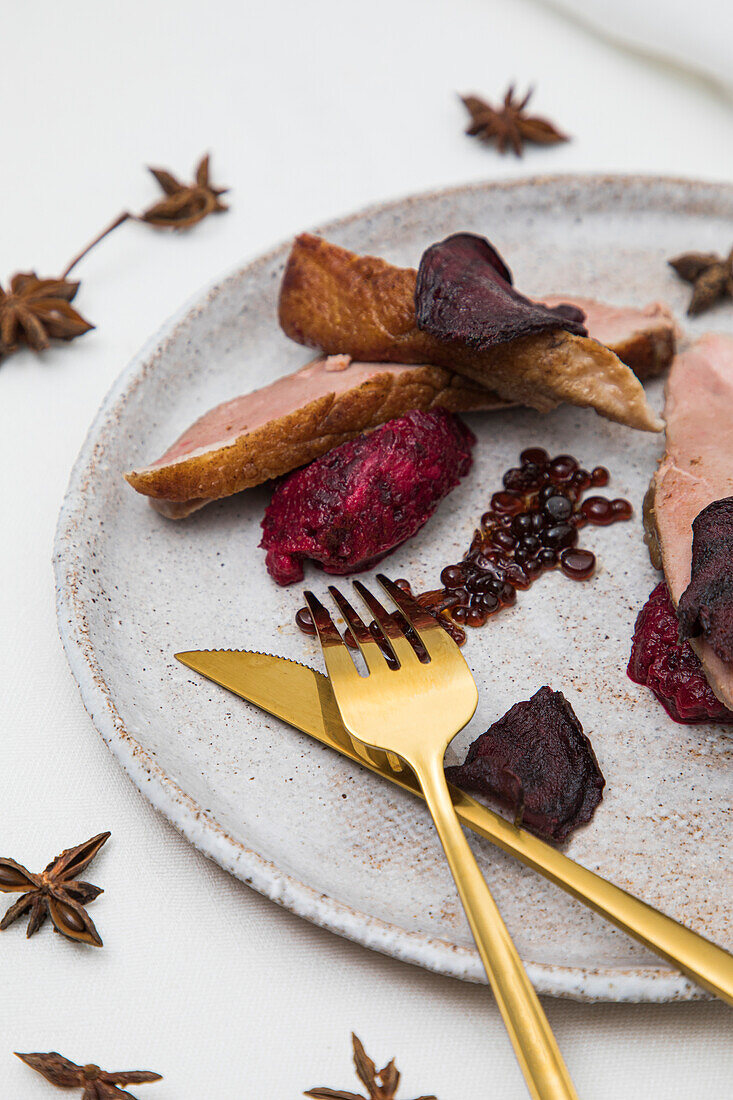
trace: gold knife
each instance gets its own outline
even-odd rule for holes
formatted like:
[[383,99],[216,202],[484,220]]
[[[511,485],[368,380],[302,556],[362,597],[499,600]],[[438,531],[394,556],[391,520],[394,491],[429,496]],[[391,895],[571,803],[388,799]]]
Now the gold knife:
[[[587,870],[553,847],[484,806],[469,795],[448,784],[456,811],[461,823],[500,847],[608,920],[710,992],[733,1005],[733,955],[591,871]],[[181,663],[393,783],[421,798],[417,781],[407,766],[397,773],[391,769],[384,754],[373,750],[361,757],[344,728],[328,677],[306,666],[287,659],[261,653],[239,650],[198,650],[175,654]]]

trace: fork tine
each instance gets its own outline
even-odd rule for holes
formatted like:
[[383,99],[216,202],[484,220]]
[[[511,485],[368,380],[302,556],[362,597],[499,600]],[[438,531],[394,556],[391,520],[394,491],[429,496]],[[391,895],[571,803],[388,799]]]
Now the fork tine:
[[398,618],[389,614],[376,597],[359,581],[355,579],[354,586],[374,617],[383,635],[388,641],[396,655],[401,666],[409,666],[410,662],[418,660],[417,654],[406,636]]
[[[364,623],[360,616],[336,586],[329,584],[328,589],[349,627],[367,666],[370,674],[382,671],[389,667],[386,658],[376,640]],[[395,656],[395,668],[398,663]]]
[[393,601],[400,609],[410,624],[416,631],[420,628],[429,628],[438,625],[435,618],[414,598],[383,574],[379,573],[375,577],[382,587],[389,595]]
[[324,649],[328,646],[345,644],[329,613],[325,607],[312,592],[306,590],[303,595],[312,617],[321,645]]
[[321,646],[328,674],[334,684],[337,679],[350,679],[359,678],[359,673],[338,630],[333,622],[328,611],[312,592],[304,591],[304,597],[315,626]]
[[[349,602],[335,586],[329,584],[329,591],[348,624],[367,665],[370,674],[376,671],[382,672],[388,669],[392,670],[380,645],[358,614]],[[396,774],[402,771],[403,763],[398,755],[388,750],[384,755],[387,766]],[[366,602],[375,615],[378,607],[385,618],[387,613],[362,585],[359,589],[362,595],[365,591],[372,602]],[[369,760],[369,752],[374,754],[376,750],[369,750],[353,737],[352,742],[357,751]],[[388,639],[384,635],[384,643],[393,655],[395,669],[401,665],[393,650],[394,639]]]
[[435,659],[440,655],[455,655],[461,653],[455,643],[432,615],[411,596],[383,574],[376,574],[376,579],[398,607],[407,621],[414,630],[431,659]]
[[[335,693],[344,683],[359,678],[359,673],[349,653],[345,644],[328,611],[312,592],[304,591],[304,598],[312,617],[322,649],[327,672]],[[348,734],[355,750],[367,763],[381,766],[382,760],[357,738]]]

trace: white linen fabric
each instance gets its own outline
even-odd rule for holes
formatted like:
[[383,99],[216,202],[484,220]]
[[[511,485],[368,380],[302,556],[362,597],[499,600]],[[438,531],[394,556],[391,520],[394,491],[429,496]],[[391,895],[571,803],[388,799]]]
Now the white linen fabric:
[[695,4],[685,0],[572,0],[549,0],[552,4],[576,17],[584,24],[595,29],[611,41],[621,43],[654,57],[661,58],[712,79],[729,93],[733,95],[733,5],[726,0],[699,0]]
[[[526,1093],[495,1006],[486,989],[441,978],[373,954],[305,923],[252,892],[197,854],[136,791],[93,729],[71,677],[57,635],[50,559],[55,524],[71,465],[101,398],[134,352],[169,314],[209,280],[294,232],[373,201],[443,185],[535,173],[616,170],[731,178],[731,107],[700,83],[613,49],[545,7],[502,0],[374,0],[369,4],[168,0],[38,2],[4,6],[1,76],[3,159],[0,212],[0,283],[18,269],[53,274],[120,209],[142,210],[157,192],[141,165],[160,164],[185,177],[203,150],[211,149],[213,179],[232,186],[230,213],[212,217],[189,234],[167,235],[129,222],[80,265],[79,309],[98,326],[93,333],[38,357],[24,351],[0,363],[0,677],[0,851],[38,870],[61,849],[108,828],[113,836],[87,875],[106,892],[89,908],[106,944],[102,951],[72,945],[45,929],[28,942],[19,924],[0,935],[0,1100],[51,1100],[57,1091],[11,1056],[13,1051],[56,1050],[79,1062],[159,1070],[166,1080],[131,1090],[152,1100],[297,1098],[305,1088],[319,1084],[359,1091],[351,1068],[349,1032],[354,1029],[381,1065],[395,1053],[404,1075],[403,1097],[433,1092],[442,1100],[523,1100]],[[588,1100],[646,1097],[686,1100],[729,1096],[733,1074],[732,1013],[720,1004],[593,1006],[547,1001],[547,1009],[581,1096]],[[505,159],[462,134],[465,121],[458,90],[498,96],[512,79],[537,85],[536,106],[573,134],[572,143]]]

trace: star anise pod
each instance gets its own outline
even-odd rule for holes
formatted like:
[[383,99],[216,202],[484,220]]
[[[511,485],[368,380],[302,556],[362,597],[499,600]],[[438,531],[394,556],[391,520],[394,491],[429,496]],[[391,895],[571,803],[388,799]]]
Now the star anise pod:
[[69,304],[75,297],[80,284],[66,279],[40,278],[33,272],[15,274],[10,281],[10,289],[6,292],[0,286],[0,356],[10,353],[23,343],[36,352],[45,349],[50,345],[50,338],[70,340],[94,328]]
[[40,874],[34,874],[13,860],[0,857],[0,892],[25,892],[9,909],[0,922],[0,931],[4,931],[17,919],[29,912],[30,916],[27,928],[27,937],[32,936],[50,916],[56,931],[73,940],[101,947],[102,941],[93,922],[83,907],[104,892],[100,887],[75,879],[92,861],[111,834],[107,832],[96,835],[84,843],[61,852]]
[[167,170],[153,168],[149,169],[165,193],[165,198],[152,206],[140,216],[139,220],[156,226],[183,229],[193,226],[211,213],[225,211],[229,208],[219,201],[219,196],[227,192],[228,188],[214,188],[209,179],[209,157],[207,153],[198,164],[194,183],[189,185],[181,183]]
[[83,1088],[82,1100],[135,1100],[132,1094],[116,1086],[154,1082],[162,1079],[161,1075],[151,1071],[131,1071],[107,1072],[102,1070],[96,1064],[77,1065],[55,1052],[43,1053],[15,1053],[22,1061],[59,1088],[67,1089],[76,1087]]
[[505,154],[510,146],[518,157],[522,156],[525,142],[546,145],[568,141],[569,137],[558,130],[554,124],[546,119],[526,114],[525,110],[533,92],[531,88],[521,101],[514,98],[514,85],[510,85],[506,93],[501,107],[493,108],[489,103],[474,95],[460,96],[471,116],[471,122],[466,133],[487,142],[495,141],[499,152]]
[[711,253],[700,253],[694,252],[683,254],[668,261],[669,264],[683,280],[693,285],[693,292],[687,311],[690,316],[706,311],[716,302],[725,298],[733,298],[733,248],[727,258]]
[[[400,1074],[393,1059],[382,1069],[377,1071],[375,1063],[368,1057],[361,1042],[356,1035],[352,1033],[353,1057],[357,1076],[368,1092],[368,1097],[350,1092],[322,1087],[309,1090],[303,1095],[320,1100],[395,1100],[396,1094],[400,1079]],[[420,1096],[416,1100],[436,1100],[436,1096]]]

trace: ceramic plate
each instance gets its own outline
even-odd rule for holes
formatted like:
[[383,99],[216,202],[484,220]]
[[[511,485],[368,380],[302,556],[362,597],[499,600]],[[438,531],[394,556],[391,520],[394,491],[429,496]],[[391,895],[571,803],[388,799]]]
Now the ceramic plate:
[[[59,522],[55,558],[60,632],[87,709],[104,739],[146,797],[200,850],[258,891],[300,915],[375,950],[465,980],[486,980],[429,819],[419,802],[188,671],[172,655],[183,648],[236,647],[269,651],[323,667],[315,644],[294,627],[300,586],[282,589],[268,579],[258,541],[269,488],[262,487],[215,504],[180,523],[164,520],[124,483],[122,471],[154,459],[203,410],[303,365],[309,352],[287,340],[276,325],[276,300],[288,243],[226,277],[169,321],[133,361],[103,403],[75,466]],[[570,856],[715,940],[731,947],[728,798],[732,744],[719,727],[675,725],[650,694],[625,677],[634,618],[657,580],[641,539],[640,503],[664,440],[603,421],[591,411],[564,407],[547,416],[523,410],[469,417],[478,438],[473,471],[420,532],[387,560],[389,574],[408,577],[421,589],[435,587],[441,566],[460,557],[503,472],[529,444],[574,454],[587,466],[606,464],[613,474],[608,492],[635,502],[633,522],[584,530],[582,542],[598,554],[598,574],[586,585],[548,574],[482,630],[471,632],[464,652],[479,684],[480,702],[474,721],[455,741],[448,757],[456,762],[472,739],[511,705],[546,684],[564,691],[590,735],[608,783],[595,819],[566,846]],[[570,177],[473,186],[400,200],[324,226],[318,231],[346,247],[414,266],[428,243],[460,229],[486,234],[502,250],[525,293],[571,292],[636,305],[662,298],[683,318],[688,292],[664,262],[684,249],[719,250],[733,222],[733,187],[673,180]],[[582,999],[667,1001],[698,996],[690,983],[567,896],[484,841],[472,838],[474,849],[539,992]],[[687,326],[691,334],[708,327],[733,328],[733,311],[723,308]],[[649,385],[650,401],[661,408],[662,383]],[[307,580],[318,589],[325,578],[311,569]]]

